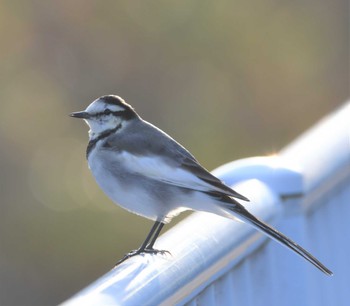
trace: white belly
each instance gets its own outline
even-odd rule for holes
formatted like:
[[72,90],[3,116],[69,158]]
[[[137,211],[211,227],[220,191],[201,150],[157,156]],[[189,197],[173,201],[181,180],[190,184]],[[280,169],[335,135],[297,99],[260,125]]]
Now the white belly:
[[111,164],[106,163],[104,158],[100,158],[96,153],[92,152],[89,157],[88,161],[90,170],[99,186],[114,203],[131,212],[149,219],[167,222],[170,221],[173,216],[174,216],[187,209],[180,207],[180,203],[174,203],[165,193],[163,200],[159,199],[161,198],[160,194],[162,190],[157,190],[156,186],[149,186],[147,179],[143,178],[133,178],[132,175],[127,173],[123,167],[111,169]]

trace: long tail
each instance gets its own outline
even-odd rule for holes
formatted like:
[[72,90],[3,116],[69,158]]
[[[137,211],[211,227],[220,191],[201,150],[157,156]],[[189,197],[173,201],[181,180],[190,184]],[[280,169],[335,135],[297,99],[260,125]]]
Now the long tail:
[[251,225],[255,228],[281,244],[292,250],[305,259],[311,263],[323,272],[330,276],[334,273],[326,267],[318,260],[306,250],[284,235],[273,228],[267,224],[263,222],[250,213],[240,204],[231,198],[230,199],[230,205],[225,204],[224,208],[227,213],[233,213],[234,217],[246,222]]

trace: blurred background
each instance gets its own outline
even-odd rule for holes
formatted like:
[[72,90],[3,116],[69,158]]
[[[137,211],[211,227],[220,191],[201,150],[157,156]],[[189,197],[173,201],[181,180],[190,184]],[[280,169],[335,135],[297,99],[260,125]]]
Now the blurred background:
[[1,101],[0,124],[1,157],[0,260],[0,305],[54,305],[64,300],[110,269],[123,254],[139,246],[153,222],[130,214],[113,204],[97,187],[87,167],[85,152],[88,139],[87,126],[82,122],[68,117],[69,112],[83,110],[93,99],[106,94],[117,94],[133,105],[143,118],[155,124],[178,140],[193,153],[202,164],[210,170],[234,159],[274,153],[347,99],[349,84],[349,13],[347,0],[320,0],[298,1],[269,0],[207,1],[197,0],[175,1],[11,1],[0,1],[0,97]]

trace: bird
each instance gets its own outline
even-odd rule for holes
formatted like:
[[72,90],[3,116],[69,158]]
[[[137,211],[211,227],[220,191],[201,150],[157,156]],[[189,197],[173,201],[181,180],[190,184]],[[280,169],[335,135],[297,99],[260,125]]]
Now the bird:
[[289,238],[256,217],[247,210],[238,200],[249,201],[246,197],[235,191],[204,168],[190,152],[174,139],[157,127],[141,118],[132,106],[116,95],[105,95],[96,99],[83,111],[70,113],[70,117],[83,119],[89,127],[89,141],[86,151],[88,165],[98,185],[113,202],[130,212],[154,221],[154,224],[146,238],[139,248],[126,254],[117,264],[137,255],[147,253],[153,254],[169,252],[155,249],[154,245],[164,225],[170,222],[172,218],[186,210],[208,212],[230,219],[243,221],[269,237],[295,252],[327,275],[334,273],[307,251]]

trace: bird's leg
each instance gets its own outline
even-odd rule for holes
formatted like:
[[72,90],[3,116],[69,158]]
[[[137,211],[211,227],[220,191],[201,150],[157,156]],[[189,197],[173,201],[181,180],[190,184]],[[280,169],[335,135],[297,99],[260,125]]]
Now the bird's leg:
[[[153,242],[153,240],[155,241],[158,235],[164,224],[162,222],[158,221],[156,221],[152,227],[151,230],[147,236],[145,240],[137,251],[139,253],[141,253],[145,251],[146,250],[151,250],[153,246],[149,247],[150,245],[150,241]],[[151,238],[155,236],[155,238]]]
[[162,254],[166,253],[170,254],[170,252],[166,250],[158,250],[153,248],[154,244],[156,241],[161,231],[165,224],[163,222],[157,221],[156,221],[145,241],[138,250],[139,253],[151,253],[153,254],[162,253]]
[[164,223],[160,222],[158,226],[153,235],[153,237],[151,241],[151,242],[146,245],[146,249],[152,250],[155,242],[159,235],[164,225]]
[[153,248],[153,246],[161,231],[164,225],[165,224],[159,221],[156,221],[154,225],[152,227],[144,242],[142,244],[139,249],[132,251],[127,254],[120,260],[115,264],[118,265],[133,256],[138,255],[142,253],[146,253],[155,254],[160,253],[164,254],[165,253],[169,253],[168,251],[164,250],[157,250]]

